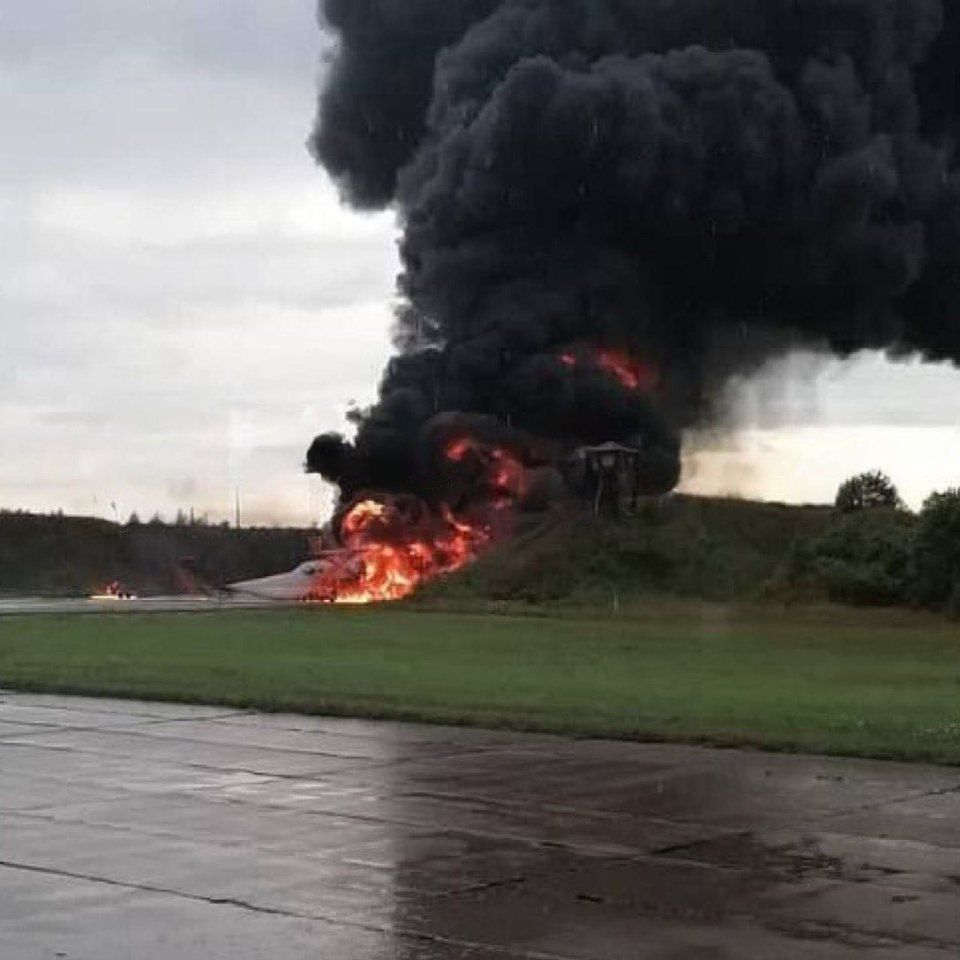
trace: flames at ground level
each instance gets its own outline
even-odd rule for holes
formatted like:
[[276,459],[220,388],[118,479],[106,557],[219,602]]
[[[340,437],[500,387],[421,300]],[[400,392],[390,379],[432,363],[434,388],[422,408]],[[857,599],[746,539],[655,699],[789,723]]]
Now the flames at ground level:
[[379,494],[362,496],[342,514],[338,523],[339,559],[325,566],[311,592],[310,601],[344,604],[369,604],[401,600],[413,594],[422,584],[465,567],[502,536],[509,526],[508,517],[515,504],[525,495],[528,484],[526,467],[510,450],[480,444],[467,436],[451,439],[442,452],[446,462],[469,482],[477,496],[468,516],[458,515],[447,504],[433,510],[417,497]]
[[340,523],[340,537],[344,546],[340,557],[319,575],[309,600],[357,605],[397,601],[410,596],[425,582],[460,569],[478,556],[494,539],[491,525],[458,519],[447,507],[436,514],[415,498],[380,497],[360,500],[345,513]]
[[[508,532],[510,513],[529,494],[531,473],[515,451],[478,442],[467,435],[451,439],[443,449],[443,459],[470,485],[473,496],[469,516],[458,515],[447,505],[432,510],[420,498],[374,493],[360,497],[339,517],[337,559],[325,565],[310,594],[310,601],[344,604],[366,604],[396,601],[410,596],[428,581],[460,570]],[[560,362],[569,368],[587,364],[603,369],[627,390],[651,393],[659,386],[659,370],[649,362],[613,349],[592,348],[557,355]]]

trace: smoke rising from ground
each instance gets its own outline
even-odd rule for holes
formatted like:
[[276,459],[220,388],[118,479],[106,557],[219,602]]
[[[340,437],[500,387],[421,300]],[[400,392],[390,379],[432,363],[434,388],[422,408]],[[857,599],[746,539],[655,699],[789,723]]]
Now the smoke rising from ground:
[[[563,442],[640,438],[660,456],[650,464],[652,488],[676,482],[677,430],[707,421],[727,381],[798,345],[844,354],[870,347],[957,361],[960,356],[960,180],[955,149],[960,115],[960,11],[936,0],[322,0],[320,17],[340,37],[311,145],[350,203],[362,208],[394,205],[404,226],[396,355],[384,373],[379,403],[359,417],[356,441],[320,437],[308,454],[308,467],[339,483],[345,495],[366,486],[430,493],[431,421],[452,410],[513,430]],[[657,367],[659,384],[653,392],[626,389],[598,365],[562,363],[564,350],[620,349]]]

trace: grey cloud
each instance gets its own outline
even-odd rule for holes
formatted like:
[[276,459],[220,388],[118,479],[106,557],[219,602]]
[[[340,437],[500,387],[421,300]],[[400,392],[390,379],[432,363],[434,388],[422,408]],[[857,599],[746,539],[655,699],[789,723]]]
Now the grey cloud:
[[[338,212],[334,192],[317,172],[304,146],[310,124],[323,41],[315,27],[314,0],[83,0],[47,0],[5,8],[0,39],[0,119],[6,135],[0,162],[0,441],[0,505],[91,510],[91,493],[128,511],[172,513],[188,493],[194,505],[220,515],[229,511],[227,491],[238,481],[265,511],[285,502],[301,522],[309,519],[301,466],[303,441],[318,427],[340,425],[345,401],[372,390],[386,341],[395,254],[390,219],[356,222]],[[330,316],[353,318],[352,339],[328,345]]]
[[273,76],[290,77],[304,62],[317,58],[314,0],[231,0],[224,2],[181,0],[45,0],[35,3],[19,3],[15,11],[5,10],[0,37],[0,58],[16,63],[61,61],[74,71],[95,70],[107,59],[146,57],[162,62],[168,69],[199,68],[209,72],[226,71],[269,78]]
[[107,422],[108,416],[103,412],[98,412],[65,408],[48,410],[39,414],[39,419],[42,424],[57,427],[75,428],[80,427],[96,428],[101,427]]
[[915,359],[891,362],[880,352],[866,351],[842,361],[822,355],[804,353],[773,362],[748,382],[737,384],[729,399],[733,421],[745,427],[764,429],[816,425],[838,427],[908,426],[954,427],[957,423],[957,402],[960,391],[960,372],[950,364],[926,365]]
[[190,187],[204,181],[243,187],[251,173],[260,172],[272,177],[311,169],[304,145],[315,73],[304,65],[294,84],[277,88],[262,83],[257,76],[210,77],[200,74],[158,72],[154,65],[126,60],[106,62],[96,74],[73,79],[63,63],[0,66],[0,114],[3,118],[7,147],[0,156],[0,172],[6,182],[145,187],[173,184]]
[[[6,251],[6,270],[20,275],[12,280],[4,294],[8,311],[15,314],[30,311],[37,320],[46,317],[65,326],[121,320],[133,331],[143,323],[194,324],[197,309],[210,309],[209,322],[235,326],[234,312],[243,306],[262,305],[318,311],[348,305],[371,289],[388,292],[396,266],[389,236],[371,240],[319,241],[267,233],[257,237],[230,237],[165,245],[98,242],[83,237],[39,236],[28,246]],[[0,256],[7,245],[0,241]]]

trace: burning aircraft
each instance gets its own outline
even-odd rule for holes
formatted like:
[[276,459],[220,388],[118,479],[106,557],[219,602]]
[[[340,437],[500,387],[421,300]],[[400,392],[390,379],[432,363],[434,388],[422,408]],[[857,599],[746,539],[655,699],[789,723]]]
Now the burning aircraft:
[[439,0],[373,4],[320,0],[321,19],[338,41],[320,100],[312,148],[349,203],[360,209],[393,207],[402,226],[396,356],[386,366],[376,404],[356,416],[356,436],[321,435],[308,452],[307,467],[339,486],[341,507],[334,524],[343,546],[362,551],[365,583],[391,584],[386,590],[351,587],[343,596],[406,595],[413,571],[445,572],[489,545],[510,528],[505,519],[570,452],[613,444],[639,471],[641,493],[669,491],[679,480],[682,432],[712,421],[727,384],[796,347],[844,355],[870,348],[933,360],[960,359],[960,57],[960,4],[931,0]]
[[317,602],[333,602],[336,598],[336,590],[341,581],[352,582],[359,570],[356,556],[348,550],[326,551],[299,565],[291,571],[260,578],[230,583],[224,588],[226,593],[241,597],[284,603]]

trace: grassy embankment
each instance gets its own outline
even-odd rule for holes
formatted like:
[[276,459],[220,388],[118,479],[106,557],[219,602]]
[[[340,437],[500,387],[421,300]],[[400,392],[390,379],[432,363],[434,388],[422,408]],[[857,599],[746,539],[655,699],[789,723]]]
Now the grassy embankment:
[[496,617],[414,612],[406,609],[273,611],[208,615],[0,618],[0,687],[191,701],[268,709],[451,722],[629,738],[650,738],[960,763],[960,631],[955,623],[905,612],[764,608],[743,609],[689,603],[655,605],[632,617],[599,616],[594,618]]
[[456,576],[431,584],[420,597],[426,605],[451,609],[510,608],[522,605],[583,610],[613,605],[644,608],[651,600],[678,599],[718,602],[746,603],[771,599],[823,599],[817,593],[799,589],[790,575],[790,559],[794,548],[820,536],[831,518],[831,508],[681,496],[645,503],[638,514],[599,522],[587,513],[565,513],[548,519],[530,517],[511,539]]

